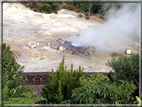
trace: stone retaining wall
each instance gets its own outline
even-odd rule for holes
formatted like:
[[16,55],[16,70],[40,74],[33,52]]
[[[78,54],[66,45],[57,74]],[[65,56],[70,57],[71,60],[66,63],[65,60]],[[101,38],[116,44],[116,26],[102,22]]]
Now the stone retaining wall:
[[[47,81],[49,77],[48,72],[30,72],[26,73],[22,73],[23,78],[26,78],[27,76],[28,81],[23,85],[46,85],[47,83]],[[86,72],[84,73],[88,76],[92,74],[96,74],[101,72]],[[104,72],[102,72],[103,75],[107,75],[110,73]],[[55,75],[57,75],[55,71],[54,74]]]

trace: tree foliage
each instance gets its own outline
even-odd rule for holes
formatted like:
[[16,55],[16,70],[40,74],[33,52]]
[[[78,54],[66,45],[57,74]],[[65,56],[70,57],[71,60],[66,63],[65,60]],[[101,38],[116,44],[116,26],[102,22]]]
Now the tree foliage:
[[[116,8],[116,10],[120,8],[120,4],[119,3],[111,2],[113,3],[108,3],[94,2],[90,2],[90,11],[93,15],[94,14],[98,13],[100,18],[105,19],[106,19],[107,14],[108,10],[113,9],[111,8]],[[66,8],[67,9],[66,7],[70,7],[73,6],[75,10],[81,9],[85,11],[85,12],[89,11],[89,2],[68,2],[70,3],[63,4],[62,8]]]
[[111,3],[103,3],[105,4],[101,5],[101,8],[99,8],[98,12],[100,16],[100,18],[105,19],[108,17],[108,11],[113,8],[115,8],[115,10],[117,10],[121,7],[120,3],[117,3],[113,2]]
[[[43,100],[44,99],[39,97],[37,98],[32,98],[32,99],[30,98],[34,96],[32,95],[36,93],[32,91],[31,90],[30,86],[21,86],[21,89],[19,86],[24,84],[27,79],[22,79],[24,78],[20,75],[23,73],[24,66],[19,65],[16,61],[16,57],[17,58],[10,49],[10,46],[7,46],[6,48],[6,43],[5,43],[3,44],[2,45],[2,52],[3,50],[2,54],[3,58],[2,56],[2,77],[3,99],[3,104],[18,104],[16,103],[21,104],[19,103],[24,104],[28,104],[35,103],[39,100]],[[28,98],[25,97],[27,97],[30,96],[28,100]]]
[[[107,61],[109,62],[105,64],[111,67],[116,71],[114,72],[111,71],[111,73],[110,77],[111,81],[113,81],[117,82],[118,80],[122,80],[127,81],[136,85],[137,87],[137,89],[133,95],[134,96],[139,96],[139,85],[140,87],[139,78],[139,60],[140,60],[142,60],[142,58],[140,59],[139,58],[139,53],[132,53],[130,56],[122,55],[117,58],[117,60],[114,56],[111,60],[112,61]],[[141,44],[142,46],[142,43]]]
[[19,90],[21,89],[17,88],[18,86],[23,84],[26,80],[27,82],[27,79],[23,79],[22,76],[20,76],[22,73],[24,68],[25,67],[20,65],[16,62],[16,58],[17,58],[10,49],[10,46],[6,47],[6,43],[5,42],[2,46],[3,53],[2,54],[3,58],[2,56],[2,73],[3,79],[2,84],[4,89],[7,85],[9,94],[10,97],[14,97],[19,96],[19,94],[23,92],[25,90]]
[[39,97],[36,98],[35,95],[37,92],[31,91],[32,92],[28,91],[27,91],[19,96],[15,97],[10,97],[8,91],[8,87],[5,87],[3,90],[3,103],[6,104],[35,104],[40,101],[47,100],[45,98]]
[[136,86],[135,85],[128,82],[127,81],[119,80],[119,84],[117,84],[114,82],[112,83],[108,77],[101,74],[97,74],[95,75],[91,75],[91,76],[86,78],[82,76],[80,79],[79,78],[81,86],[77,88],[75,88],[72,92],[72,93],[70,101],[73,104],[117,104],[115,103],[124,104],[132,104],[132,100],[134,104],[135,102],[134,97],[131,97],[132,93],[134,93]]
[[73,70],[73,65],[71,65],[71,70],[67,70],[67,67],[64,67],[64,55],[61,63],[60,61],[60,66],[58,68],[56,72],[57,74],[57,76],[54,75],[53,69],[52,68],[52,73],[50,74],[49,72],[49,80],[48,78],[46,86],[42,88],[42,92],[40,93],[44,96],[43,97],[47,99],[47,103],[58,104],[65,100],[66,100],[70,99],[71,93],[71,92],[74,88],[79,86],[79,77],[86,74],[83,71],[82,73],[83,69],[82,70],[80,65],[78,70]]
[[57,12],[59,8],[59,3],[51,2],[47,2],[49,3],[42,3],[41,8],[40,6],[41,11],[49,14],[52,13],[57,13]]
[[132,53],[130,56],[122,55],[117,59],[114,57],[110,60],[112,61],[107,61],[109,62],[105,64],[111,67],[116,71],[114,72],[111,71],[111,75],[110,77],[112,81],[114,81],[123,80],[128,81],[137,85],[138,88],[139,84],[139,54],[137,53]]
[[64,4],[63,3],[62,8],[67,9],[72,7],[72,5],[70,4]]

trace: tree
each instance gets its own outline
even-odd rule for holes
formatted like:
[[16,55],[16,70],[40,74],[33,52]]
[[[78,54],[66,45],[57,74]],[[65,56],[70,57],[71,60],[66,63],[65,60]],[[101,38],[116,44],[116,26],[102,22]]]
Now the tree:
[[[115,72],[110,71],[112,72],[111,73],[110,77],[111,81],[114,81],[119,83],[118,80],[128,81],[129,82],[136,85],[137,88],[135,92],[132,96],[134,97],[135,96],[139,96],[139,85],[140,87],[139,78],[139,54],[137,53],[133,53],[129,56],[124,55],[120,55],[117,59],[114,57],[110,60],[112,61],[107,61],[109,62],[105,64],[113,68],[114,71],[115,69]],[[142,61],[142,58],[141,59]]]
[[3,104],[32,104],[30,103],[34,104],[41,100],[46,100],[44,99],[39,97],[35,98],[32,97],[35,95],[35,92],[31,91],[31,89],[29,85],[27,86],[21,86],[21,89],[19,86],[24,84],[27,79],[28,78],[24,79],[23,78],[21,75],[24,70],[23,71],[24,67],[24,66],[19,65],[16,61],[16,57],[17,58],[10,49],[10,46],[7,46],[6,48],[6,43],[2,44],[2,52],[3,50],[2,57],[2,82],[3,88],[2,86],[3,90]]
[[136,84],[137,87],[139,87],[139,54],[137,53],[132,53],[130,56],[122,55],[117,58],[117,60],[114,56],[111,60],[112,61],[107,61],[109,62],[105,64],[111,67],[116,71],[114,72],[111,71],[110,79],[113,81],[122,80],[128,81],[132,83]]
[[97,74],[95,75],[91,75],[91,76],[86,78],[82,76],[79,80],[81,86],[77,88],[75,88],[72,92],[72,93],[70,101],[73,104],[119,104],[131,104],[136,103],[135,99],[131,95],[135,92],[136,88],[136,86],[135,85],[128,82],[129,81],[118,80],[119,82],[119,84],[116,84],[116,82],[111,82],[109,78],[108,77],[101,74]]
[[69,98],[70,100],[71,92],[74,88],[79,86],[79,76],[80,78],[83,74],[85,77],[85,73],[81,71],[83,71],[83,68],[82,70],[80,65],[79,67],[79,71],[78,69],[73,71],[73,65],[71,65],[71,71],[67,70],[67,67],[64,67],[64,55],[61,63],[60,61],[60,65],[56,71],[57,75],[57,76],[54,75],[53,68],[52,70],[52,74],[48,73],[49,75],[49,80],[48,78],[46,86],[42,88],[42,90],[41,94],[42,94],[44,98],[46,98],[48,102],[46,103],[56,104],[54,103],[59,104],[63,102],[63,101],[67,101]]
[[50,13],[57,13],[57,12],[59,8],[59,3],[51,2],[47,2],[49,3],[42,3],[41,8],[40,6],[41,11],[42,11],[49,14]]

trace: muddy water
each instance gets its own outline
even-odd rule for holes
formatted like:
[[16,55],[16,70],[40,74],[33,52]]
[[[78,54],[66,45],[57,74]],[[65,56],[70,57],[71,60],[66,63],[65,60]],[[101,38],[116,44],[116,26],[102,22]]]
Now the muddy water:
[[[84,18],[77,18],[77,13],[66,10],[58,12],[58,14],[43,14],[34,12],[24,7],[20,4],[12,4],[4,3],[3,28],[3,42],[7,43],[7,45],[10,45],[14,53],[19,57],[17,60],[18,63],[25,66],[25,68],[24,72],[44,72],[51,71],[52,68],[56,71],[62,59],[63,55],[65,55],[65,66],[67,66],[69,70],[72,63],[74,65],[74,69],[77,69],[81,64],[83,68],[84,66],[84,71],[87,72],[109,72],[111,68],[110,68],[105,65],[106,61],[111,59],[111,56],[96,52],[95,53],[94,55],[90,56],[84,56],[74,55],[56,50],[53,49],[48,46],[48,43],[59,38],[75,34],[77,34],[82,30],[86,29],[93,26],[97,28],[99,26],[103,24],[104,23],[99,22],[94,19],[93,18],[88,20]],[[35,48],[32,49],[27,46],[29,42],[34,42],[39,43],[39,47]]]

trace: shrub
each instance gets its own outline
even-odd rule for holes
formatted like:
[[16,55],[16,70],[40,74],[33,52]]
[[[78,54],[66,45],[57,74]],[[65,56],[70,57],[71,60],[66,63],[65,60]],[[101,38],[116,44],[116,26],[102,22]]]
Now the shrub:
[[[85,11],[88,11],[89,7],[89,3],[84,3],[86,2],[82,3],[84,2],[73,2],[72,5],[73,5],[75,9],[81,9]],[[90,11],[92,9],[93,3],[90,3]]]
[[90,16],[94,16],[91,12],[90,15]]
[[139,83],[139,55],[138,53],[134,53],[129,56],[123,55],[122,55],[118,57],[118,58],[117,60],[114,56],[111,60],[110,62],[108,59],[108,63],[105,64],[111,67],[116,71],[114,72],[111,71],[111,80],[115,81],[119,80],[123,80],[128,81],[137,85],[138,87],[139,85],[138,81]]
[[86,19],[90,19],[90,17],[88,16],[86,16]]
[[78,16],[78,18],[84,17],[83,16],[83,14],[81,12]]
[[64,55],[61,63],[60,61],[60,66],[58,68],[56,72],[57,74],[57,76],[54,75],[53,69],[52,68],[52,73],[50,74],[49,72],[49,80],[48,78],[46,86],[42,88],[42,90],[41,94],[42,94],[44,98],[46,98],[49,104],[51,103],[55,104],[56,103],[61,103],[62,101],[70,99],[71,93],[71,92],[74,88],[79,86],[79,77],[86,74],[83,71],[82,73],[83,69],[82,70],[80,65],[79,67],[79,71],[78,69],[73,71],[73,65],[71,65],[71,71],[67,70],[67,67],[64,67]]
[[111,10],[109,9],[114,8],[119,9],[120,8],[120,4],[118,3],[104,3],[98,11],[99,15],[100,13],[100,18],[105,19],[106,19],[108,10]]
[[[75,9],[81,9],[85,11],[88,11],[89,9],[89,1],[88,3],[82,2],[73,2],[69,4],[73,6],[74,6]],[[90,2],[90,13],[98,13],[99,10],[103,8],[103,4],[105,3],[92,2],[91,4]]]
[[85,11],[81,9],[79,9],[75,12],[78,13],[80,12],[85,13]]
[[73,5],[72,7],[68,8],[68,10],[73,10],[74,9]]
[[37,92],[31,91],[32,92],[28,91],[24,92],[24,93],[17,97],[12,98],[14,97],[9,97],[8,88],[9,87],[5,87],[3,90],[3,103],[6,104],[35,104],[40,101],[47,100],[45,98],[39,97],[35,98],[37,97],[34,97]]
[[65,9],[67,9],[73,7],[72,5],[67,4],[63,4],[61,7]]
[[127,81],[119,80],[119,84],[116,85],[116,82],[112,83],[108,77],[101,74],[95,74],[97,75],[93,75],[89,76],[92,78],[87,77],[86,79],[84,76],[80,77],[79,81],[81,86],[77,88],[75,88],[72,92],[71,98],[70,101],[73,104],[117,104],[115,103],[124,104],[132,104],[132,101],[135,101],[134,97],[131,97],[132,93],[135,91],[136,87],[135,85],[128,82]]
[[87,16],[88,16],[88,11],[84,14]]
[[10,49],[10,46],[6,47],[6,43],[5,42],[2,46],[3,53],[1,54],[3,55],[2,62],[2,67],[3,83],[2,82],[3,88],[6,86],[8,86],[9,91],[8,91],[11,97],[12,96],[14,97],[18,95],[12,93],[14,93],[15,92],[10,92],[11,89],[11,91],[13,90],[20,85],[22,85],[26,80],[27,82],[27,79],[23,79],[20,75],[22,74],[24,68],[25,67],[20,65],[16,62],[16,58],[17,58]]
[[107,65],[111,67],[116,71],[114,72],[111,71],[111,73],[110,77],[111,81],[115,81],[117,82],[119,80],[127,81],[132,83],[136,85],[137,87],[136,91],[135,92],[132,96],[135,97],[135,96],[139,96],[139,85],[140,87],[139,80],[139,55],[138,53],[134,53],[129,56],[121,55],[117,60],[114,56],[111,61],[108,61]]
[[[84,14],[87,16],[88,16],[88,11]],[[90,12],[90,16],[93,16],[92,12],[91,14]]]
[[41,7],[40,8],[41,11],[49,14],[50,13],[57,13],[57,12],[59,8],[59,3],[49,2],[47,3],[42,3]]
[[[31,104],[31,102],[26,102],[27,100],[25,96],[26,96],[31,95],[32,95],[32,97],[34,92],[32,92],[30,86],[23,86],[20,88],[19,86],[24,84],[27,79],[28,78],[24,79],[22,78],[24,77],[20,76],[23,72],[24,66],[19,65],[16,61],[16,57],[17,58],[10,49],[10,46],[7,46],[6,48],[6,43],[2,44],[2,51],[3,49],[2,57],[3,55],[2,60],[2,73],[3,79],[2,77],[3,99],[3,103],[6,104],[16,104],[21,102],[20,98],[24,100],[23,104]],[[38,99],[42,100],[43,98],[38,98],[40,97],[32,99],[29,101],[34,101],[32,102],[36,103]],[[22,95],[26,95],[24,96]]]

